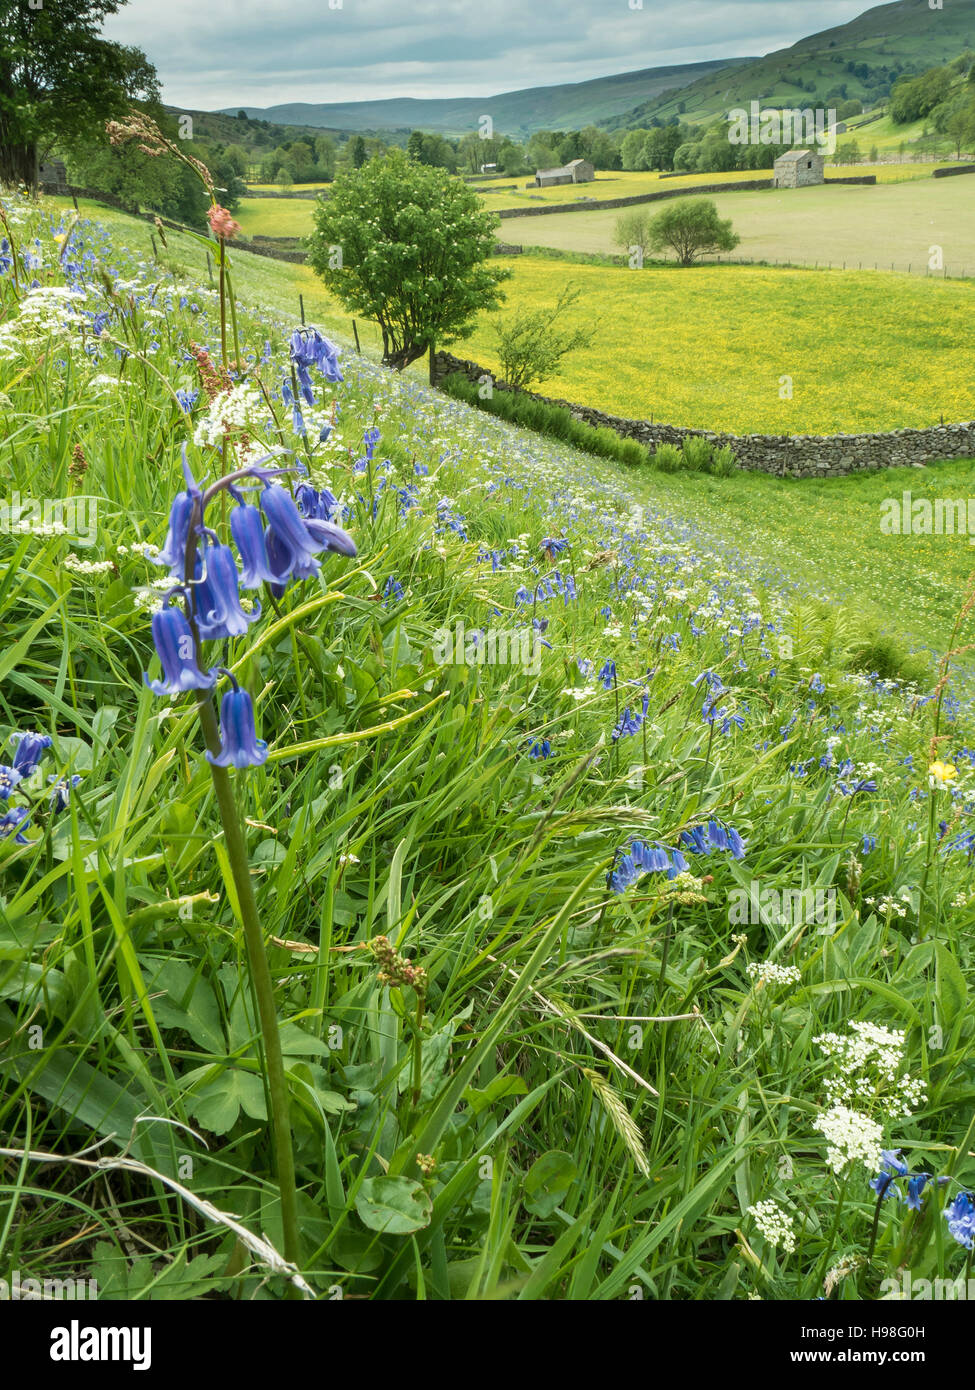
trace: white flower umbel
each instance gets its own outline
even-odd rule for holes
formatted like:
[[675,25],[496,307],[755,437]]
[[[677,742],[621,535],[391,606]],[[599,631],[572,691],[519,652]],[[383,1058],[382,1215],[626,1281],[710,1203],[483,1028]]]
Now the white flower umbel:
[[838,1104],[819,1114],[813,1125],[828,1139],[827,1160],[836,1175],[844,1175],[850,1165],[860,1163],[872,1173],[879,1167],[883,1143],[883,1132],[880,1125],[862,1113]]
[[62,287],[47,286],[31,289],[21,303],[17,317],[0,327],[0,356],[9,357],[21,351],[35,349],[43,342],[52,340],[62,343],[87,321],[77,311],[79,305],[85,303],[85,296],[82,292]]
[[794,966],[784,966],[770,960],[762,962],[752,962],[747,967],[747,974],[756,982],[758,986],[798,984],[801,980],[800,970]]
[[258,392],[244,383],[240,383],[230,391],[219,396],[212,404],[206,415],[201,418],[194,432],[194,441],[198,446],[221,445],[226,435],[247,431],[258,426],[268,414],[266,405]]
[[814,1041],[824,1055],[836,1065],[836,1072],[825,1080],[826,1099],[830,1105],[855,1103],[869,1107],[874,1102],[886,1116],[893,1118],[912,1114],[912,1108],[925,1099],[926,1087],[922,1080],[899,1074],[904,1058],[904,1032],[885,1028],[866,1022],[851,1022],[848,1035],[829,1033],[818,1036]]
[[792,1218],[773,1200],[767,1199],[747,1207],[747,1211],[754,1219],[757,1228],[766,1241],[774,1248],[781,1248],[787,1253],[791,1253],[795,1250],[796,1240]]

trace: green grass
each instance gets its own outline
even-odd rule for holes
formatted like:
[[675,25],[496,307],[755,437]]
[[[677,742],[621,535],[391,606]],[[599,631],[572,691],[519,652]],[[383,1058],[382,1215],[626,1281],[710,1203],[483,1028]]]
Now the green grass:
[[[936,1209],[971,1181],[973,902],[965,853],[934,853],[939,816],[966,830],[974,723],[968,702],[936,708],[896,682],[917,667],[879,625],[872,603],[894,600],[865,576],[846,602],[817,600],[795,554],[769,554],[769,533],[786,511],[768,479],[730,512],[701,499],[712,486],[727,500],[739,482],[666,476],[577,453],[350,357],[340,387],[315,380],[316,411],[339,416],[327,447],[298,437],[278,395],[290,322],[274,314],[282,267],[234,256],[239,331],[276,411],[257,400],[247,422],[257,445],[286,443],[340,499],[359,553],[286,590],[241,636],[207,646],[202,660],[229,668],[253,695],[268,762],[232,775],[251,878],[266,936],[290,1100],[299,1186],[300,1271],[312,1296],[392,1300],[814,1300],[841,1255],[855,1261],[830,1296],[874,1300],[910,1251],[915,1277],[957,1276],[966,1258]],[[140,594],[157,574],[142,548],[163,543],[185,443],[208,409],[202,399],[187,419],[172,390],[199,386],[190,341],[220,352],[215,298],[144,263],[144,226],[112,219],[112,235],[76,228],[63,263],[80,266],[85,249],[125,282],[117,294],[93,276],[83,305],[110,314],[97,341],[60,322],[32,335],[7,275],[0,363],[4,474],[23,497],[98,499],[93,546],[72,534],[0,531],[0,736],[33,729],[52,738],[35,779],[15,785],[7,806],[31,807],[24,843],[0,839],[0,1117],[9,1158],[0,1172],[0,1257],[23,1275],[96,1277],[102,1297],[283,1298],[285,1281],[191,1201],[202,1198],[280,1248],[282,1235],[252,994],[228,852],[191,699],[156,700],[141,677],[159,671]],[[814,1039],[858,1020],[904,1031],[902,1064],[927,1090],[894,1116],[877,1076],[857,1102],[913,1167],[950,1179],[925,1190],[923,1223],[888,1201],[871,1242],[875,1203],[864,1165],[834,1175],[817,1122],[837,1072]],[[706,854],[686,847],[687,878],[649,872],[617,893],[605,881],[633,840],[669,845],[712,820],[742,835]],[[815,590],[831,589],[866,523],[851,483],[841,503],[856,534],[823,541]],[[409,983],[385,987],[370,942],[385,935],[427,975],[424,1009]],[[788,1217],[796,1249],[776,1249],[748,1208],[771,1199]],[[927,789],[928,747],[941,732],[940,755],[956,759],[961,795]],[[49,227],[18,214],[14,241],[40,236],[44,285],[62,279]],[[819,889],[833,909],[782,917],[767,895]],[[189,443],[192,468],[212,481],[233,459]],[[50,806],[47,776],[80,776],[65,811]],[[103,1167],[127,1153],[150,1171],[86,1169],[93,1142]],[[542,634],[537,664],[497,637]],[[457,626],[481,639],[456,651]],[[219,501],[207,522],[227,536]],[[368,462],[362,432],[380,431]]]
[[[933,244],[942,247],[942,260],[951,275],[975,276],[975,221],[972,217],[975,175],[941,179],[920,178],[875,186],[817,187],[794,190],[768,190],[710,195],[723,218],[729,218],[742,240],[733,256],[746,260],[875,267],[925,274]],[[502,223],[504,240],[513,244],[529,244],[593,252],[617,252],[613,237],[620,210],[581,211],[563,214],[507,219]],[[870,166],[858,167],[850,173],[875,172]]]
[[234,216],[241,226],[244,236],[251,237],[259,235],[275,237],[302,237],[310,234],[314,227],[313,218],[315,203],[312,199],[266,198],[243,198]]

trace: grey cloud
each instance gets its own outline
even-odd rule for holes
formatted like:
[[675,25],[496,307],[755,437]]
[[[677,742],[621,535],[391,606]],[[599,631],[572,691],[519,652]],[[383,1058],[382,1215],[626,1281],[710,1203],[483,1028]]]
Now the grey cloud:
[[207,109],[234,104],[261,106],[294,101],[350,101],[403,96],[434,97],[485,95],[527,87],[571,82],[648,67],[767,52],[791,44],[811,32],[849,21],[865,8],[864,0],[819,0],[814,8],[804,0],[643,0],[643,9],[631,10],[627,0],[377,0],[343,0],[341,9],[330,9],[326,0],[155,0],[132,0],[106,27],[111,37],[143,47],[159,70],[168,102]]

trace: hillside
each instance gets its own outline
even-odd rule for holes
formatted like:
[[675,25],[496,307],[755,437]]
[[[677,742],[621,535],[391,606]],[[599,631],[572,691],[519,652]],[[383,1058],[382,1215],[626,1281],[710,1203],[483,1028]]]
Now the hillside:
[[942,1280],[965,1276],[971,1209],[972,770],[975,723],[963,690],[928,700],[929,672],[870,624],[864,599],[886,587],[866,573],[848,605],[818,605],[771,532],[804,514],[823,583],[846,574],[877,522],[854,477],[829,499],[777,479],[663,475],[645,461],[625,470],[500,423],[373,363],[297,336],[259,291],[266,268],[232,252],[232,350],[223,295],[206,281],[201,241],[174,233],[163,261],[153,262],[148,225],[113,217],[109,227],[16,200],[4,206],[8,266],[0,281],[0,375],[15,496],[69,499],[58,520],[0,529],[2,746],[11,747],[2,829],[0,1084],[11,1244],[32,1275],[89,1272],[101,1298],[240,1300],[252,1324],[268,1299],[392,1301],[874,1301],[899,1285],[907,1239],[915,1266]]
[[[761,57],[736,57],[676,66],[655,67],[569,84],[536,87],[484,97],[437,99],[398,98],[348,103],[285,103],[265,108],[243,107],[249,118],[320,133],[424,130],[455,136],[470,132],[484,113],[492,116],[496,129],[520,140],[541,129],[575,129],[592,123],[608,129],[632,128],[677,116],[694,123],[757,99],[768,105],[797,106],[856,98],[870,104],[886,96],[897,76],[944,63],[967,49],[975,49],[975,5],[950,0],[943,10],[931,10],[927,0],[897,0],[868,10],[850,22],[805,37],[792,46]],[[212,115],[236,117],[237,106]]]
[[849,23],[808,36],[792,46],[717,73],[706,74],[679,91],[655,97],[612,121],[615,127],[638,128],[654,117],[664,120],[679,113],[686,121],[700,121],[756,99],[769,106],[808,106],[835,97],[873,102],[888,94],[891,83],[902,71],[921,71],[953,59],[966,49],[975,49],[975,4],[948,2],[943,10],[931,10],[927,0],[899,0],[868,10]]
[[[285,123],[350,131],[420,129],[458,136],[477,128],[479,118],[489,113],[497,130],[521,139],[540,129],[580,128],[588,124],[602,124],[643,102],[749,60],[742,58],[645,69],[571,84],[526,89],[485,97],[438,99],[401,98],[353,103],[291,103],[265,108],[243,107],[248,116],[280,124]],[[235,116],[237,107],[224,109]]]

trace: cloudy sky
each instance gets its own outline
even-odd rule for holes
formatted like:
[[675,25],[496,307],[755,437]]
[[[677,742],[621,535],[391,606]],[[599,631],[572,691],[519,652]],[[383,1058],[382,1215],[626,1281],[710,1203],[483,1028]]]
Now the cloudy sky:
[[399,96],[437,97],[490,95],[526,87],[570,82],[648,67],[764,53],[792,44],[809,33],[844,23],[871,6],[865,0],[708,0],[584,0],[162,0],[132,0],[106,27],[107,36],[142,47],[159,70],[167,103],[203,110],[235,105],[264,106],[293,101],[347,101]]

